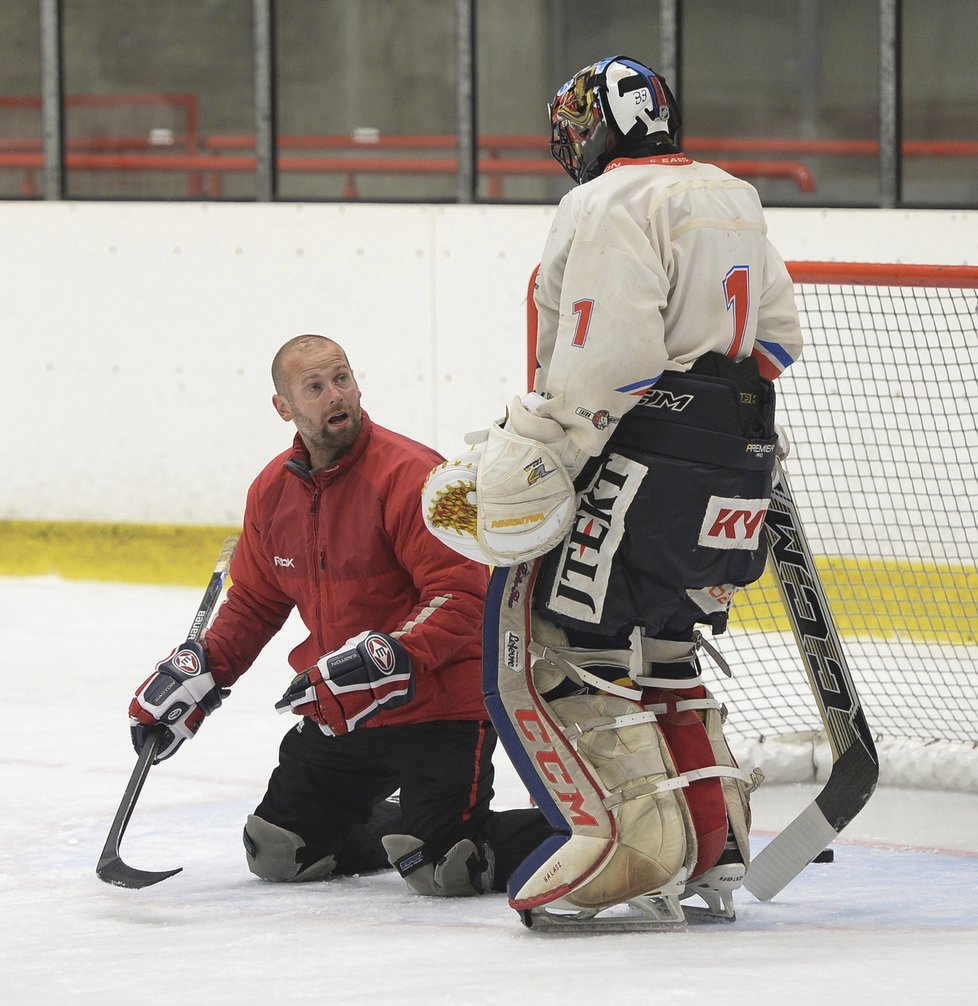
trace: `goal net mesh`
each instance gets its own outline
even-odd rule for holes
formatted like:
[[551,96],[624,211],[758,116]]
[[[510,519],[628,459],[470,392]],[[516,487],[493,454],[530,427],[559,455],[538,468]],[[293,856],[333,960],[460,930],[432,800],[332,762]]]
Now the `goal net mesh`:
[[[978,746],[978,572],[976,565],[978,473],[978,270],[936,270],[874,279],[836,267],[839,277],[806,276],[804,263],[790,264],[806,343],[801,357],[777,383],[779,419],[792,441],[786,470],[869,725],[877,738]],[[821,731],[822,724],[769,566],[763,579],[735,596],[728,633],[712,640],[732,666],[734,677],[710,684],[729,707],[728,734],[759,740]],[[933,286],[942,279],[965,286]]]

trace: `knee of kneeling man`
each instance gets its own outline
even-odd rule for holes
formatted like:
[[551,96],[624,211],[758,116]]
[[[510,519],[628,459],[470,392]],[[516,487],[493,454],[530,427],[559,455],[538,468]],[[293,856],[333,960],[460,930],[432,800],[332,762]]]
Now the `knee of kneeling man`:
[[481,856],[474,842],[468,839],[462,839],[437,860],[433,860],[423,842],[412,835],[389,834],[383,837],[382,841],[390,862],[412,890],[421,895],[440,897],[464,897],[480,895],[492,888],[493,858],[487,846]]
[[296,834],[253,814],[248,816],[243,833],[243,839],[249,871],[261,879],[272,882],[298,882],[324,879],[334,872],[336,861],[332,855],[317,858],[302,854],[307,848],[304,840]]

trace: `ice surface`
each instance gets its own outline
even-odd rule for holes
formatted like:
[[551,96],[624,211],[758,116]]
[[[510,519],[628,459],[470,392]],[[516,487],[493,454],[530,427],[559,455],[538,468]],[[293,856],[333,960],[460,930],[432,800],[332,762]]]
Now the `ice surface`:
[[[281,1002],[417,1004],[581,1003],[758,1006],[830,1001],[835,1004],[970,1003],[978,1002],[978,796],[881,789],[836,845],[836,862],[812,866],[770,903],[741,891],[736,924],[692,927],[684,934],[538,934],[525,930],[501,895],[455,900],[421,899],[392,873],[297,886],[263,884],[246,872],[240,829],[262,793],[286,722],[272,708],[289,677],[286,656],[302,629],[291,621],[220,710],[176,757],[151,771],[121,847],[126,863],[146,870],[182,867],[184,872],[142,892],[109,887],[95,877],[94,866],[133,766],[125,709],[134,687],[187,631],[202,590],[29,579],[0,579],[0,783],[5,812],[0,817],[0,1002],[7,1004],[243,1004]],[[763,787],[754,798],[757,847],[811,802],[812,787]],[[507,760],[497,757],[497,807],[525,806],[526,794]]]

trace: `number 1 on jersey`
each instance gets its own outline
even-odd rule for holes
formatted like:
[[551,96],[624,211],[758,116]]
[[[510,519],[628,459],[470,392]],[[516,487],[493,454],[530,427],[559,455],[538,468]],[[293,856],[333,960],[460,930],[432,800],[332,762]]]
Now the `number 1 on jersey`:
[[582,299],[574,302],[572,306],[573,312],[578,317],[572,342],[572,347],[579,348],[584,346],[587,337],[591,316],[595,303],[593,299]]
[[732,309],[734,328],[733,339],[726,353],[729,358],[736,360],[742,346],[747,327],[749,308],[749,266],[738,265],[731,268],[723,281],[727,311]]

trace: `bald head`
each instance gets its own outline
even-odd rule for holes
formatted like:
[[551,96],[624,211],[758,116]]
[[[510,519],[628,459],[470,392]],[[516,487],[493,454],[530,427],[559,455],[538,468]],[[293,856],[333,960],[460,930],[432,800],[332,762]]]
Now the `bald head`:
[[288,372],[294,359],[319,351],[332,351],[339,354],[349,367],[345,352],[341,346],[333,340],[314,334],[303,334],[290,339],[279,349],[272,361],[271,374],[274,388],[277,394],[288,397]]
[[343,348],[333,340],[318,335],[306,334],[290,339],[276,353],[272,366],[272,377],[276,390],[272,397],[272,405],[283,420],[294,423],[309,452],[313,468],[317,469],[333,463],[355,443],[362,425],[360,391]]

